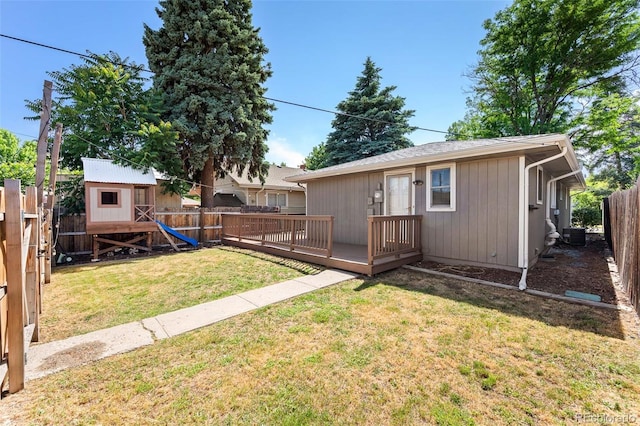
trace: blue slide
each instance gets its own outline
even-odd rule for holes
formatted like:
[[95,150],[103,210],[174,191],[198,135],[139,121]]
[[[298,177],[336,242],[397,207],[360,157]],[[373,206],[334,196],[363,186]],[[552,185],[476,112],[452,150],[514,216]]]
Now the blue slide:
[[179,239],[188,243],[194,247],[198,247],[198,241],[185,235],[180,233],[172,228],[157,220],[156,221],[166,232],[175,237]]

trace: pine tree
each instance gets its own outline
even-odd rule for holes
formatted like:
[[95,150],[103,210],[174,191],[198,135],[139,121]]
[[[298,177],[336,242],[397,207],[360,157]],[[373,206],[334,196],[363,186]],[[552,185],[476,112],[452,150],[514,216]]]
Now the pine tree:
[[262,62],[267,50],[252,23],[251,0],[162,0],[156,11],[163,22],[163,26],[156,31],[145,25],[144,43],[150,68],[155,72],[154,87],[164,93],[168,119],[179,133],[181,140],[181,157],[190,176],[202,184],[202,206],[213,207],[213,180],[235,171],[241,173],[246,167],[251,178],[259,177],[262,182],[267,171],[263,163],[267,147],[265,143],[268,132],[262,126],[272,121],[270,111],[275,108],[263,96],[266,90],[262,85],[271,74],[270,65]]
[[360,159],[412,146],[412,142],[405,135],[416,129],[408,124],[408,120],[414,115],[414,110],[403,110],[405,103],[405,98],[392,95],[397,86],[389,86],[381,89],[380,76],[381,69],[376,66],[369,56],[365,61],[362,75],[358,77],[355,89],[349,93],[349,97],[337,105],[337,110],[345,114],[337,115],[332,124],[334,131],[330,133],[326,142],[326,161],[325,166],[330,166]]

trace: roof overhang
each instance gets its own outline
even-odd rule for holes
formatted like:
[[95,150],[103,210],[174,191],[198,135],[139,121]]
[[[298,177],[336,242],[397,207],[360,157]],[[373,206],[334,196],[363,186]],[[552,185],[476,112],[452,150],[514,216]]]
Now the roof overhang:
[[[530,140],[519,138],[496,138],[493,144],[437,153],[431,153],[404,158],[389,160],[383,163],[375,163],[357,164],[340,168],[331,167],[288,177],[284,180],[291,182],[307,182],[323,178],[357,173],[392,169],[420,165],[502,155],[508,154],[519,155],[531,155],[549,157],[558,153],[563,147],[567,146],[567,154],[562,158],[557,160],[556,168],[565,170],[563,172],[582,170],[576,156],[568,136],[563,134],[539,135]],[[584,177],[580,171],[574,178],[576,187],[585,187]],[[560,164],[564,162],[564,167]]]

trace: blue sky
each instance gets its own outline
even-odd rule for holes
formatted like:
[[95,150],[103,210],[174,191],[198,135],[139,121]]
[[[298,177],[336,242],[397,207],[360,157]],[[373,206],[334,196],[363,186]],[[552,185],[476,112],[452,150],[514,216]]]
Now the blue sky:
[[[254,0],[253,20],[270,52],[266,59],[271,63],[273,75],[266,83],[269,97],[331,110],[353,90],[367,55],[380,67],[383,86],[396,85],[395,94],[406,98],[406,108],[416,110],[411,125],[445,131],[452,122],[464,116],[466,99],[471,82],[464,74],[476,63],[479,44],[485,33],[481,24],[511,2],[494,0],[320,1]],[[147,64],[142,40],[143,22],[155,29],[162,25],[155,12],[158,2],[153,0],[61,1],[0,0],[0,33],[82,53],[89,51],[100,54],[113,51],[138,63]],[[83,62],[75,56],[0,38],[0,127],[12,131],[22,140],[35,139],[39,123],[22,120],[29,112],[25,107],[25,99],[35,100],[42,97],[42,85],[49,71],[56,71]],[[270,149],[266,160],[297,167],[313,147],[325,140],[330,131],[333,115],[276,102],[268,143]],[[415,145],[442,140],[444,135],[418,130],[409,136]]]

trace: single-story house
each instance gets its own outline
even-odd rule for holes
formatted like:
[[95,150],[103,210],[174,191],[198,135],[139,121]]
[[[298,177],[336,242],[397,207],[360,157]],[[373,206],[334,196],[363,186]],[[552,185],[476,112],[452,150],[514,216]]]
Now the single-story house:
[[287,181],[294,184],[306,184],[306,211],[308,215],[330,215],[334,217],[333,242],[366,246],[368,237],[367,217],[374,215],[422,215],[421,240],[423,259],[447,263],[458,263],[522,271],[521,289],[526,286],[526,272],[560,236],[556,230],[570,226],[570,189],[584,189],[585,182],[569,138],[561,133],[464,141],[452,141],[429,143],[355,161],[287,177]]
[[280,213],[289,214],[305,214],[305,208],[306,198],[304,185],[283,180],[287,176],[303,173],[302,169],[275,165],[271,164],[263,186],[258,178],[249,180],[246,168],[242,175],[235,173],[229,174],[224,178],[215,180],[214,185],[216,193],[235,195],[240,202],[247,206],[260,206],[279,207]]

